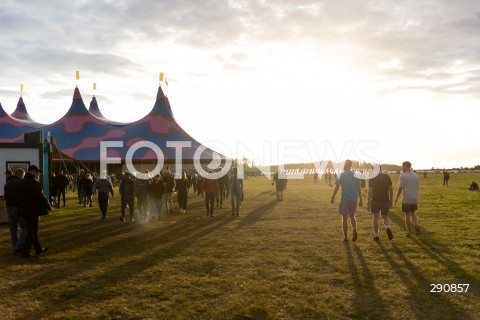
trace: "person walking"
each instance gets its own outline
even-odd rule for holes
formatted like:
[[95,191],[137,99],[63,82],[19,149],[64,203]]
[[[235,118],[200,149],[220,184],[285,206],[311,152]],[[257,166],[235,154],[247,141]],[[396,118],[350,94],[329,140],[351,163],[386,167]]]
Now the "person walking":
[[78,195],[78,199],[79,201],[77,206],[81,207],[84,203],[84,198],[85,194],[84,189],[84,183],[85,177],[84,170],[80,168],[79,173],[76,179],[77,191]]
[[119,186],[119,190],[121,199],[121,215],[120,220],[125,223],[125,215],[127,204],[129,208],[130,218],[130,222],[134,222],[135,197],[136,192],[134,179],[130,172],[126,171],[121,181]]
[[203,178],[199,173],[197,176],[197,194],[198,196],[202,195],[202,188],[203,182]]
[[56,197],[55,205],[58,209],[60,206],[60,199],[62,196],[63,203],[63,207],[67,206],[66,205],[66,189],[69,183],[69,181],[68,177],[64,174],[63,170],[59,170],[59,171],[56,175],[54,181],[54,186],[56,193],[57,199]]
[[165,185],[165,199],[167,212],[171,214],[173,213],[173,193],[175,189],[176,185],[174,177],[172,175],[170,170],[166,170],[165,172],[165,176],[163,178]]
[[149,198],[148,200],[150,180],[146,177],[149,175],[148,171],[144,171],[143,174],[144,177],[139,177],[135,180],[136,188],[136,194],[137,202],[139,217],[139,221],[143,223],[143,222],[147,222],[148,218],[148,206]]
[[109,193],[115,198],[113,186],[109,179],[107,179],[107,175],[104,171],[100,176],[95,182],[93,186],[93,195],[98,191],[98,202],[101,213],[102,214],[101,221],[105,222],[107,219],[107,213],[109,201]]
[[198,176],[197,173],[194,173],[192,177],[192,181],[193,193],[196,194],[197,192],[197,180]]
[[238,168],[234,166],[231,177],[230,176],[228,182],[229,180],[228,191],[231,196],[231,203],[232,211],[231,216],[235,216],[239,217],[240,216],[239,211],[240,211],[241,203],[243,199],[243,179],[238,178]]
[[277,201],[283,201],[284,199],[284,192],[287,188],[287,178],[286,174],[280,171],[279,171],[274,175],[272,185],[276,184],[276,193]]
[[[207,212],[207,216],[212,217],[214,217],[214,210],[215,196],[218,191],[219,193],[219,188],[218,181],[213,177],[203,177],[202,182],[202,189],[201,187],[202,194],[202,198],[204,194],[205,199],[205,203]],[[209,176],[213,175],[213,171],[209,169],[208,173],[210,174]]]
[[355,215],[357,204],[357,199],[360,198],[358,205],[359,207],[363,206],[361,185],[360,183],[360,179],[356,178],[351,170],[352,164],[352,160],[346,160],[344,166],[344,170],[336,181],[334,191],[331,199],[331,203],[334,204],[335,197],[340,187],[342,188],[341,198],[339,206],[339,215],[342,216],[342,222],[344,238],[344,242],[348,242],[348,219],[350,219],[353,231],[352,241],[356,241],[358,237],[357,230],[357,223]]
[[416,235],[419,235],[420,229],[419,230],[418,218],[415,212],[418,210],[418,204],[417,206],[419,195],[418,197],[419,181],[418,176],[412,171],[411,166],[413,165],[408,161],[402,162],[402,169],[403,173],[400,175],[398,189],[395,201],[395,205],[397,202],[399,197],[403,192],[402,203],[402,212],[405,213],[405,223],[407,231],[406,237],[411,237],[412,233],[412,227],[411,222],[413,222]]
[[[217,177],[217,181],[219,186],[219,191],[216,195],[216,207],[219,208],[223,209],[223,201],[226,196],[228,185],[227,183],[226,185],[227,179],[227,174]],[[219,167],[218,172],[219,172],[223,169]]]
[[45,214],[46,211],[51,211],[51,207],[48,200],[43,195],[39,179],[41,171],[34,165],[30,165],[26,174],[20,184],[19,195],[18,214],[24,219],[27,229],[27,233],[21,253],[22,257],[26,258],[30,257],[31,246],[33,246],[37,256],[46,253],[49,249],[41,246],[38,238],[39,216]]
[[[4,173],[9,177],[4,187],[4,195],[11,240],[13,254],[18,256],[23,248],[27,233],[27,228],[24,219],[18,215],[18,208],[20,200],[20,187],[21,181],[24,177],[25,173],[23,169],[20,168],[15,171],[15,175],[12,175],[10,170]],[[18,236],[18,228],[20,225],[20,236]]]
[[443,186],[448,186],[448,184],[450,177],[449,172],[447,170],[443,170]]
[[176,180],[177,199],[179,204],[180,210],[180,212],[185,213],[186,211],[188,200],[188,190],[189,182],[185,172],[182,172],[182,176],[181,178]]
[[84,202],[83,206],[85,207],[90,206],[88,207],[92,207],[92,203],[93,185],[93,178],[91,174],[90,173],[86,173],[88,174],[85,174],[85,178],[83,182],[84,198]]
[[162,215],[163,203],[163,196],[165,193],[165,185],[160,174],[157,174],[153,179],[152,183],[149,186],[149,190],[150,208],[153,219],[159,221]]
[[393,239],[393,234],[390,227],[389,210],[393,205],[393,188],[390,176],[381,172],[381,167],[378,175],[372,179],[369,180],[369,184],[367,200],[367,210],[371,212],[373,216],[373,222],[372,222],[374,234],[374,241],[379,241],[379,214],[381,214],[389,241]]

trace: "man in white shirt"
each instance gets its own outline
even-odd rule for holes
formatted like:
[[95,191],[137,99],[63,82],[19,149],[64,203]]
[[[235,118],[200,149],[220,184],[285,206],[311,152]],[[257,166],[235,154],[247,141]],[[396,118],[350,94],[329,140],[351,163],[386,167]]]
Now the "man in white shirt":
[[405,214],[405,224],[407,229],[407,233],[406,237],[411,237],[412,230],[411,221],[413,221],[416,234],[419,235],[419,229],[418,220],[415,212],[417,209],[418,196],[419,182],[418,177],[415,173],[411,171],[411,163],[407,161],[402,163],[402,168],[403,172],[400,176],[399,182],[399,186],[396,197],[395,204],[397,203],[399,197],[403,191],[402,204],[402,210]]

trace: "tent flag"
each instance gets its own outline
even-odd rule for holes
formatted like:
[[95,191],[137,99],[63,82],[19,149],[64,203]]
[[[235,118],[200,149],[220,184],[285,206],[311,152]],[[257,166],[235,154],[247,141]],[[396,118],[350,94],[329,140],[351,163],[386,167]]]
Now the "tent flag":
[[76,73],[76,80],[79,80],[80,78],[80,71],[77,70]]
[[164,73],[162,72],[160,72],[159,79],[160,81],[164,81]]
[[20,87],[21,87],[21,93],[23,93],[23,87],[24,87],[22,83]]
[[96,83],[93,83],[93,90],[96,90]]

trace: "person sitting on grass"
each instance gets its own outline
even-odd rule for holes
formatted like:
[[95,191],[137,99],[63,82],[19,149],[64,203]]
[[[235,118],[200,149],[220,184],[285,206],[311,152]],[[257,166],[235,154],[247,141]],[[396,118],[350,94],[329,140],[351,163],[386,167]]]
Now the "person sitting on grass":
[[475,181],[472,181],[472,182],[469,188],[470,191],[480,191],[479,186]]

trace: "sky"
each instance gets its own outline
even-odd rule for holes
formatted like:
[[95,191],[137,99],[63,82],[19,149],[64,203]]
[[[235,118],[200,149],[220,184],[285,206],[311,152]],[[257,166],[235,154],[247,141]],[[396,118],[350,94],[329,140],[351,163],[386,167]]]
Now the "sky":
[[[154,105],[159,81],[159,72],[164,72],[169,85],[161,84],[170,101],[175,119],[192,137],[225,155],[253,159],[258,164],[287,163],[351,159],[368,162],[401,164],[405,160],[412,162],[414,168],[468,167],[480,164],[480,5],[474,0],[371,1],[249,0],[204,1],[182,0],[157,1],[85,0],[19,1],[3,0],[0,10],[0,102],[7,113],[13,112],[21,94],[31,118],[41,123],[50,123],[62,117],[70,107],[75,86],[79,88],[86,106],[94,95],[103,114],[113,120],[128,122],[145,117]],[[75,79],[75,70],[80,70],[80,80]]]

